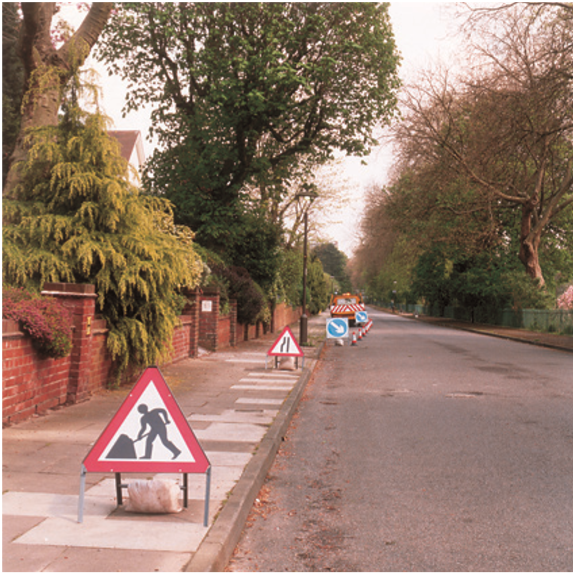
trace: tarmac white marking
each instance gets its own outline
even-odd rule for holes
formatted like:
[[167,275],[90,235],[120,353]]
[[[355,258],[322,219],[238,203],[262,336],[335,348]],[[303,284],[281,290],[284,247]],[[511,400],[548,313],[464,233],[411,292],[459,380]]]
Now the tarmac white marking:
[[236,400],[234,404],[251,404],[271,406],[275,406],[280,407],[284,400],[278,399],[271,399],[255,398],[241,397]]
[[50,517],[14,541],[19,544],[106,548],[146,551],[162,551],[185,552],[196,551],[208,530],[202,523],[174,523],[164,522],[160,524],[153,521],[121,519],[114,520],[88,517],[80,524],[74,520]]

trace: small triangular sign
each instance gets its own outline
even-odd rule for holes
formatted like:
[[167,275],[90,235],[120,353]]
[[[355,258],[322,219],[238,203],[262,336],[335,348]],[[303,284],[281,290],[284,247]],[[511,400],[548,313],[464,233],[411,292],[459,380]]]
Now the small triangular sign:
[[267,353],[268,356],[285,356],[302,357],[304,354],[296,340],[289,326],[286,326],[281,333],[271,348]]
[[90,451],[84,460],[83,464],[88,472],[112,472],[205,473],[210,466],[209,462],[159,369],[155,367],[149,367],[144,372]]

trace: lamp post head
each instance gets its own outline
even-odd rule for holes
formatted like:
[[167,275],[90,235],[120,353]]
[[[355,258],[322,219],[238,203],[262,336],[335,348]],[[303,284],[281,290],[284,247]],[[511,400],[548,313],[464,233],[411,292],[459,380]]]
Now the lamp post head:
[[296,193],[295,197],[299,203],[299,204],[303,205],[308,202],[308,207],[318,196],[315,184],[305,183],[301,186],[301,190]]

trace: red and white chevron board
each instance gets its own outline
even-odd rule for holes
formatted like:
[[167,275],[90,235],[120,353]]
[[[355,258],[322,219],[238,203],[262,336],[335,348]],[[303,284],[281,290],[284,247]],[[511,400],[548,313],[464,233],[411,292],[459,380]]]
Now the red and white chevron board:
[[338,305],[331,307],[331,314],[343,313],[356,312],[365,311],[365,304],[356,303],[358,304],[344,305]]

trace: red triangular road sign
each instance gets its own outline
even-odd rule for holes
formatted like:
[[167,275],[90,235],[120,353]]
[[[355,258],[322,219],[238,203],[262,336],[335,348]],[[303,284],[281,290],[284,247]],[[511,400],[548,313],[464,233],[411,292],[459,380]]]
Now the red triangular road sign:
[[144,372],[84,460],[83,464],[88,472],[116,472],[205,473],[210,466],[209,462],[159,369],[155,367],[149,367]]
[[300,357],[304,356],[303,352],[297,342],[289,326],[286,326],[281,333],[271,348],[267,353],[268,356],[289,356]]

